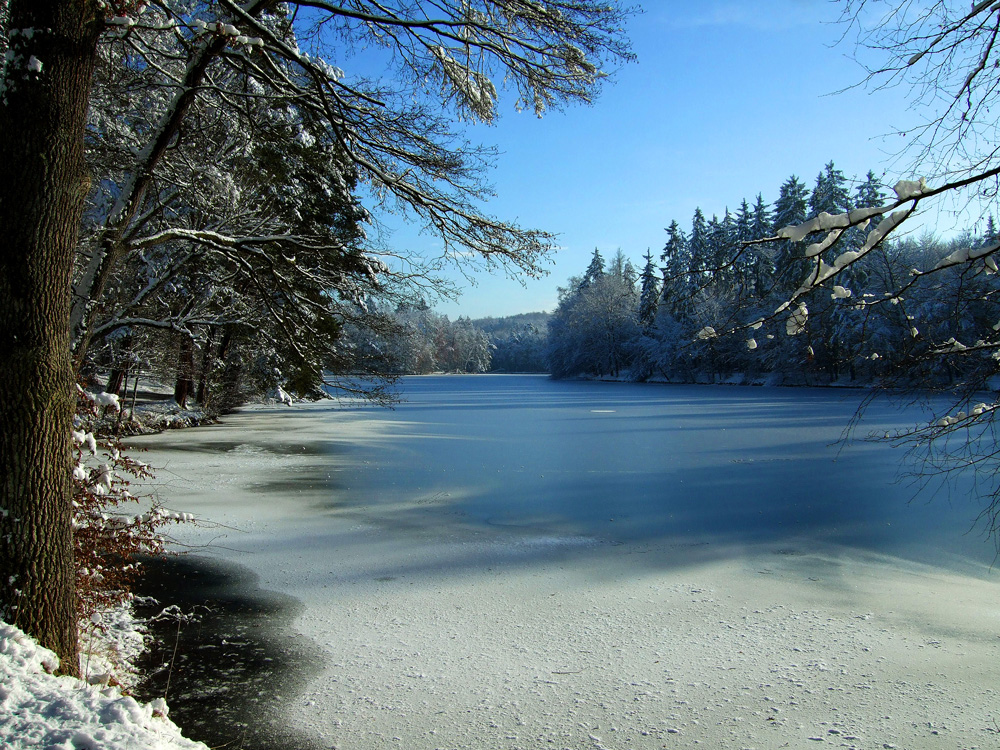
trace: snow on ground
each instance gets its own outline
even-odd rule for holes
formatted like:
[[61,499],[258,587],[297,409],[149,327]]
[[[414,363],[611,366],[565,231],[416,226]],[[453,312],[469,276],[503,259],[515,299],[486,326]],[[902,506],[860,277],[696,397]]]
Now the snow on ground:
[[8,750],[206,750],[206,745],[185,739],[179,730],[164,714],[166,707],[161,701],[142,705],[116,688],[90,684],[70,677],[55,677],[50,672],[59,664],[55,653],[40,647],[12,624],[0,623],[0,747]]
[[[948,570],[807,537],[764,542],[728,542],[716,537],[672,537],[617,541],[608,538],[476,523],[463,513],[464,489],[394,492],[408,470],[394,473],[386,447],[403,439],[402,456],[430,437],[461,457],[461,445],[431,433],[430,422],[409,421],[403,408],[389,419],[310,408],[297,411],[249,410],[219,426],[140,441],[153,448],[147,460],[169,467],[162,493],[172,506],[227,525],[184,530],[186,543],[217,545],[200,551],[252,568],[262,588],[290,594],[306,605],[293,629],[323,649],[327,659],[307,689],[279,709],[289,726],[313,738],[317,747],[347,750],[485,748],[766,748],[826,746],[877,750],[1000,747],[1000,692],[995,677],[1000,658],[1000,576],[987,565],[962,559]],[[351,482],[385,473],[382,494],[358,504]],[[350,467],[378,448],[379,459],[355,472]],[[502,476],[508,487],[521,474]]]
[[145,649],[145,636],[141,624],[135,618],[131,605],[127,603],[104,612],[95,612],[80,635],[80,669],[83,679],[89,683],[102,685],[117,684],[127,692],[133,690],[142,677],[136,666],[139,658]]

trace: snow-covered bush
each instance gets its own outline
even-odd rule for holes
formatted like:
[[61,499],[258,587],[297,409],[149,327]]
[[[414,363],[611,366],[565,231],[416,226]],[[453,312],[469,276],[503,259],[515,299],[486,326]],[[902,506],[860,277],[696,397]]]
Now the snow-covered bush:
[[73,471],[73,516],[78,612],[84,631],[96,622],[98,628],[103,626],[97,615],[116,609],[131,599],[131,587],[139,572],[141,556],[164,554],[165,539],[161,531],[166,525],[193,520],[192,516],[167,510],[148,498],[137,497],[130,490],[131,482],[152,477],[151,468],[123,452],[116,437],[100,430],[99,416],[104,409],[118,410],[117,398],[108,394],[92,394],[78,387],[78,406],[73,435],[76,455],[76,464]]

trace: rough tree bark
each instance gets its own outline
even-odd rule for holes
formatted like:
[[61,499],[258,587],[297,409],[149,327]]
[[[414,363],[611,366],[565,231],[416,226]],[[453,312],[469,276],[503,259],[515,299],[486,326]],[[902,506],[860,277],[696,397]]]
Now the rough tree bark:
[[59,655],[63,674],[79,672],[71,516],[72,424],[75,401],[73,372],[70,357],[69,326],[71,272],[88,181],[83,158],[83,134],[98,37],[103,20],[95,0],[10,0],[8,36],[10,48],[0,103],[0,230],[5,238],[0,260],[0,382],[5,386],[0,411],[0,609],[7,618]]
[[204,408],[208,406],[210,395],[210,383],[211,371],[214,364],[213,355],[214,344],[216,333],[216,327],[211,327],[208,332],[202,355],[196,398],[199,404]]
[[180,338],[177,369],[174,393],[174,399],[182,409],[187,409],[187,400],[194,389],[194,342],[189,335],[181,334]]

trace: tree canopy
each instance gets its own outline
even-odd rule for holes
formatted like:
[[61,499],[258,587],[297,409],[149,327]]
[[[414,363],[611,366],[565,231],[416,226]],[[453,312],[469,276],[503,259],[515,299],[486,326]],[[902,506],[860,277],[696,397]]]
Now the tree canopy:
[[[5,56],[0,129],[6,178],[0,188],[0,219],[9,242],[0,271],[0,327],[4,332],[0,374],[9,392],[0,404],[0,510],[0,610],[62,657],[64,670],[75,672],[76,647],[69,510],[74,373],[86,370],[100,343],[128,350],[134,338],[155,329],[177,336],[178,371],[191,370],[195,347],[202,347],[202,369],[240,349],[232,341],[251,334],[275,361],[290,362],[306,391],[325,370],[358,363],[345,330],[382,320],[366,313],[373,298],[400,298],[441,284],[433,268],[403,248],[377,246],[365,231],[384,210],[404,213],[438,237],[445,257],[471,257],[514,274],[536,274],[553,244],[553,234],[485,214],[480,205],[490,190],[482,178],[494,152],[465,140],[457,120],[494,121],[505,96],[536,115],[575,102],[589,102],[613,67],[632,58],[621,28],[631,10],[616,2],[589,0],[366,0],[282,2],[263,0],[11,0],[0,5]],[[338,68],[355,48],[382,52],[390,74],[370,79]]]

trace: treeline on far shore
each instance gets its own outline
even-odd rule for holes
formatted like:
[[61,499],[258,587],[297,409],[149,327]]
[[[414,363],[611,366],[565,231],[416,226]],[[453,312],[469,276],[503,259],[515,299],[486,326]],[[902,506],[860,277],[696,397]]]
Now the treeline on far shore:
[[365,332],[366,339],[357,344],[376,348],[392,374],[427,374],[437,372],[472,373],[531,373],[548,372],[546,352],[549,314],[544,312],[529,313],[505,317],[491,317],[474,320],[463,316],[451,321],[448,316],[437,312],[424,303],[398,306],[389,316],[393,322],[381,339],[372,343],[369,332]]

